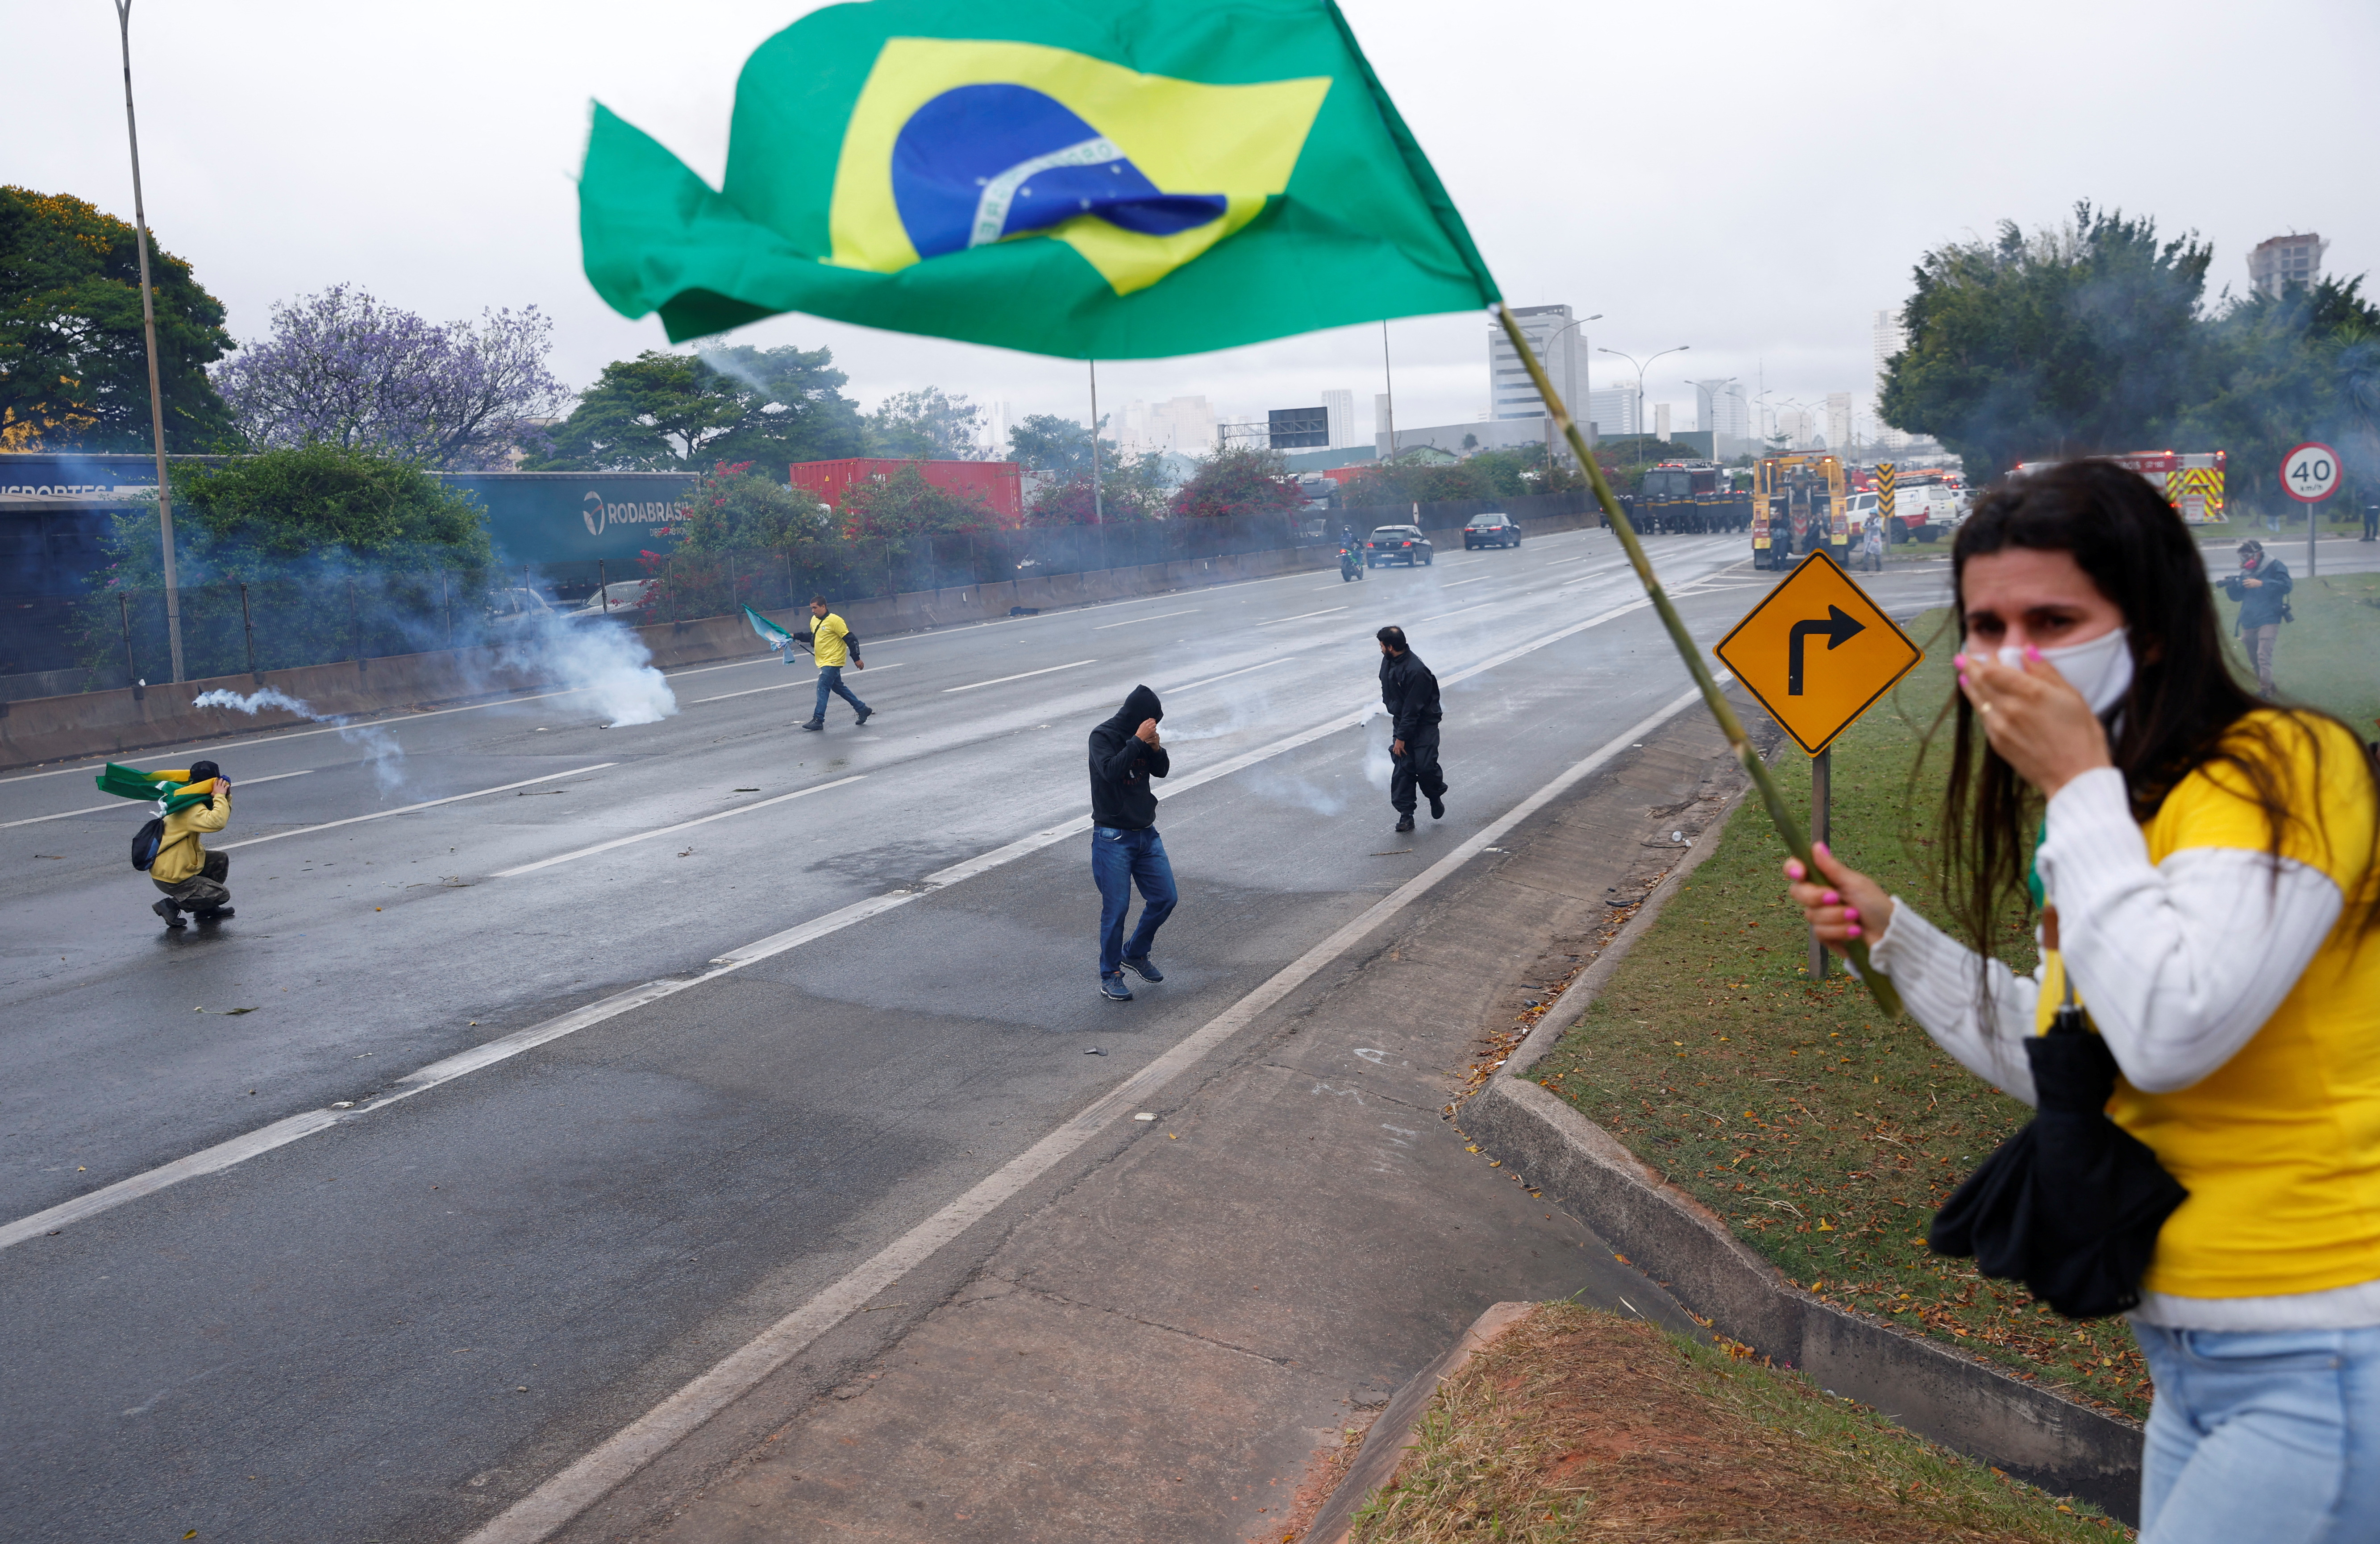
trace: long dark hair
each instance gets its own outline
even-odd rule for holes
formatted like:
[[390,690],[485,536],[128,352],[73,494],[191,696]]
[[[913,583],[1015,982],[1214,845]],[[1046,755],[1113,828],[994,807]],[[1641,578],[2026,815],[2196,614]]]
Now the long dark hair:
[[[2318,777],[2323,746],[2314,723],[2330,716],[2294,706],[2283,716],[2250,718],[2264,704],[2248,691],[2228,661],[2204,559],[2179,513],[2143,477],[2110,461],[2082,459],[2006,479],[1985,491],[1958,532],[1952,548],[1954,626],[1964,629],[1964,568],[1969,560],[2010,549],[2066,551],[2124,618],[2135,668],[2122,703],[2109,711],[2111,760],[2124,777],[2136,821],[2147,822],[2186,776],[2217,766],[2262,808],[2276,864],[2293,825],[2319,833],[2323,811],[2292,809],[2285,769],[2293,760],[2311,758]],[[1942,813],[1942,900],[1980,954],[1994,954],[1995,929],[2026,914],[2026,876],[2042,800],[1989,745],[1965,696],[1954,691],[1945,712],[1952,720],[1951,759]],[[2358,931],[2372,924],[2380,907],[2345,898]],[[2368,796],[2380,801],[2369,758],[2361,757]]]

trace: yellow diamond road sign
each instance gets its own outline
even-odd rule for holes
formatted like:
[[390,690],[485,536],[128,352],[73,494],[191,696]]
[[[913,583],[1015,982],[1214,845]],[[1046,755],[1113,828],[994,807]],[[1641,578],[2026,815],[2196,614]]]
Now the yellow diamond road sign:
[[1875,602],[1821,550],[1809,555],[1738,623],[1713,651],[1807,753],[1815,756],[1920,661],[1923,652]]

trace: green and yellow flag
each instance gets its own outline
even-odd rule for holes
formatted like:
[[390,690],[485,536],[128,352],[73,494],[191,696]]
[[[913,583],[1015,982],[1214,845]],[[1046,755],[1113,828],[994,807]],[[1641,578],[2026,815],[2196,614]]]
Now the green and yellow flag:
[[1332,0],[1163,0],[1097,5],[1067,0],[991,6],[978,0],[870,0],[818,10],[763,43],[739,79],[723,188],[714,191],[656,140],[597,105],[580,192],[585,268],[597,291],[625,317],[660,312],[673,342],[704,336],[785,310],[1066,357],[1154,357],[1215,349],[1358,321],[1488,307],[1500,296],[1450,199],[1367,65]]

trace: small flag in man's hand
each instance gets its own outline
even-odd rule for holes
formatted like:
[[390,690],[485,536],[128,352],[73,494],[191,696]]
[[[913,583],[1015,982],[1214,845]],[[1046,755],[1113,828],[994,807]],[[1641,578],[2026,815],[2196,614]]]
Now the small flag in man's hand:
[[585,268],[598,293],[626,317],[660,312],[673,342],[701,337],[784,310],[1068,357],[1154,357],[1209,350],[1358,321],[1488,307],[1500,296],[1448,196],[1366,62],[1332,0],[1157,0],[1123,8],[1066,0],[871,0],[815,11],[759,46],[739,78],[723,188],[715,191],[656,141],[598,104],[580,191]]

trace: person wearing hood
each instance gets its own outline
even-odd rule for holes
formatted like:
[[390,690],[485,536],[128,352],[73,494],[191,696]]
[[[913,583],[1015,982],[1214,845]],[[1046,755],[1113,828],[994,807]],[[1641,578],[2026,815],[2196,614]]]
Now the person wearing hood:
[[186,925],[179,912],[188,910],[201,923],[212,923],[234,916],[227,887],[228,854],[205,850],[201,835],[220,832],[227,826],[231,813],[231,785],[212,761],[200,761],[191,765],[180,793],[209,792],[209,799],[164,815],[162,838],[147,872],[164,897],[151,908],[172,929]]
[[[1119,711],[1090,732],[1088,745],[1092,818],[1092,872],[1101,898],[1099,978],[1101,995],[1112,1001],[1130,1001],[1134,997],[1123,976],[1127,969],[1147,983],[1164,979],[1149,957],[1155,935],[1174,909],[1178,898],[1170,862],[1155,824],[1157,796],[1149,779],[1168,776],[1171,763],[1157,729],[1164,711],[1156,692],[1136,684]],[[1140,921],[1127,942],[1123,932],[1132,889],[1136,882],[1144,902]]]
[[1433,672],[1411,651],[1401,627],[1384,626],[1376,633],[1383,657],[1379,671],[1383,705],[1391,719],[1393,769],[1390,785],[1390,802],[1400,816],[1395,831],[1404,833],[1415,829],[1416,791],[1427,797],[1433,819],[1443,818],[1446,784],[1439,766],[1439,740],[1441,714],[1439,685]]

